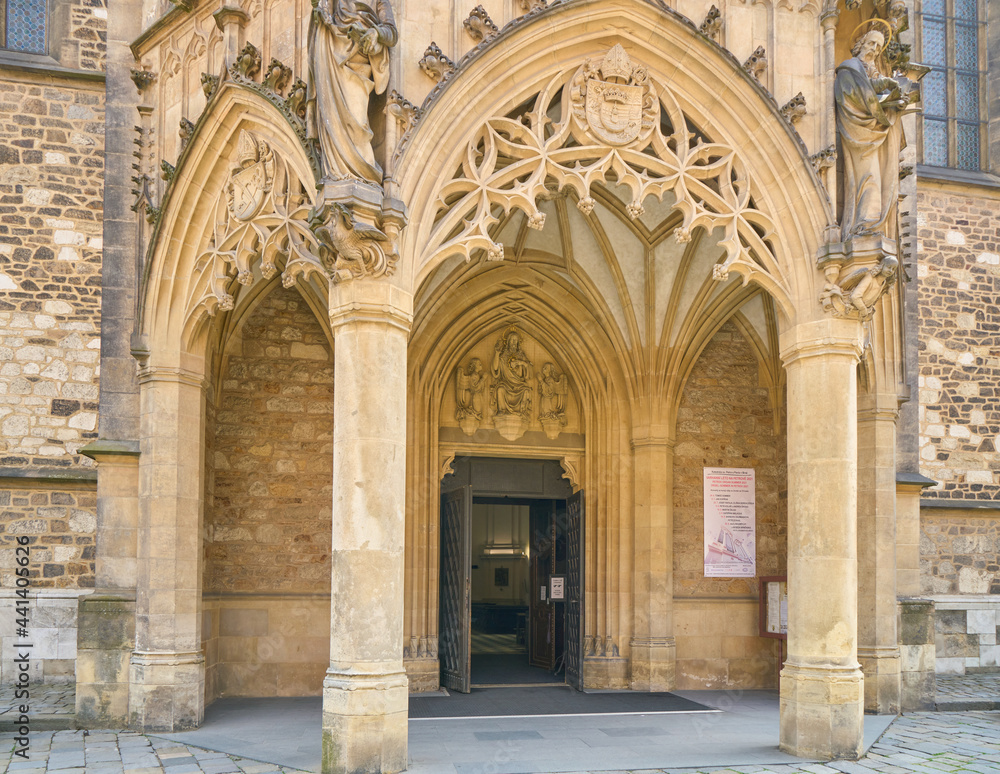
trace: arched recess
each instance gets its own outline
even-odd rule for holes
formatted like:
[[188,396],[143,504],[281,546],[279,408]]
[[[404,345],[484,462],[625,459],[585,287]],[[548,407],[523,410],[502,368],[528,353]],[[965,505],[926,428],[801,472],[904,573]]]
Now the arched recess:
[[[407,435],[411,440],[407,453],[405,656],[412,687],[426,688],[438,684],[439,485],[455,455],[559,459],[573,489],[587,489],[585,617],[585,679],[620,688],[627,686],[627,648],[630,634],[632,474],[629,441],[636,377],[616,324],[579,281],[583,276],[568,276],[553,265],[554,255],[528,250],[521,261],[486,265],[455,262],[440,266],[438,281],[426,283],[417,299],[417,314],[408,352],[409,365]],[[565,372],[573,399],[579,408],[579,432],[545,441],[538,437],[505,442],[486,420],[475,438],[464,436],[452,417],[441,416],[455,389],[456,371],[475,352],[488,350],[512,322]]]
[[[489,231],[506,212],[523,211],[535,227],[548,228],[537,203],[554,189],[572,189],[584,210],[593,204],[592,184],[613,180],[632,189],[629,208],[634,217],[655,198],[670,198],[684,217],[676,235],[687,241],[699,230],[721,229],[716,239],[726,252],[713,276],[724,280],[731,271],[764,287],[775,299],[783,326],[821,317],[815,255],[833,218],[828,197],[808,161],[804,146],[767,94],[728,53],[694,29],[688,20],[654,2],[615,3],[604,0],[572,0],[552,6],[506,28],[433,93],[421,118],[405,140],[392,174],[399,197],[410,203],[410,225],[401,242],[401,268],[416,289],[448,256],[483,250],[498,259],[501,254]],[[586,60],[596,67],[615,44],[621,44],[632,63],[642,65],[655,102],[649,134],[611,147],[594,140],[581,113],[580,81],[587,79]]]
[[[196,360],[204,356],[210,337],[210,321],[219,311],[243,314],[242,306],[253,302],[255,283],[280,275],[286,288],[296,284],[312,308],[326,317],[328,285],[326,274],[316,255],[316,244],[306,222],[316,194],[314,172],[295,130],[274,106],[253,90],[233,81],[222,82],[179,160],[174,177],[166,193],[148,251],[140,292],[140,333],[154,363],[179,365],[182,352]],[[255,179],[239,175],[256,169]],[[246,191],[246,199],[232,201]]]

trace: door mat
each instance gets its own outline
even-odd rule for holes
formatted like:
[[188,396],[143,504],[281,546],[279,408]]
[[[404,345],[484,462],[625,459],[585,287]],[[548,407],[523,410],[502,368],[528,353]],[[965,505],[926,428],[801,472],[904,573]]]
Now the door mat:
[[475,688],[468,694],[453,692],[448,696],[411,696],[409,700],[409,716],[411,720],[424,719],[577,715],[687,713],[707,713],[720,711],[667,692],[647,693],[625,691],[585,693],[566,687],[519,687]]

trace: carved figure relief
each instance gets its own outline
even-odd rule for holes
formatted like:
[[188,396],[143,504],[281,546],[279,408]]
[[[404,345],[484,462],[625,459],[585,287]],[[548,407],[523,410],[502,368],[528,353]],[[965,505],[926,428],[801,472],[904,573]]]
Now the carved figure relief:
[[821,301],[826,311],[838,317],[853,317],[863,320],[871,318],[875,313],[877,301],[895,284],[897,278],[898,258],[887,254],[876,266],[855,268],[843,279],[837,282],[840,267],[835,265],[830,267],[827,276],[827,282],[821,295]]
[[566,424],[566,399],[568,391],[568,377],[558,371],[553,363],[547,362],[542,367],[541,372],[537,374],[539,401],[539,420],[547,437],[551,439],[557,438],[562,429]]
[[880,234],[890,239],[896,239],[895,219],[899,181],[899,154],[904,144],[900,117],[904,109],[920,97],[915,82],[882,76],[878,67],[878,59],[886,45],[891,28],[886,22],[876,19],[867,24],[879,23],[884,29],[872,28],[858,37],[852,49],[853,56],[837,67],[834,88],[836,120],[844,171],[843,209],[841,219],[841,238],[844,243],[853,237]]
[[367,117],[371,93],[383,94],[388,85],[390,49],[397,44],[398,35],[389,0],[375,0],[372,6],[357,0],[317,0],[310,25],[309,42],[309,84],[307,118],[311,137],[315,139],[320,149],[322,176],[328,180],[355,178],[378,184],[382,182],[383,171],[375,159],[372,144],[373,134]]
[[618,146],[627,145],[638,139],[646,139],[653,126],[656,115],[655,101],[645,68],[634,64],[621,44],[616,44],[605,56],[600,65],[596,67],[589,58],[574,81],[572,95],[574,110],[578,118],[597,138],[608,144]]
[[332,203],[310,213],[309,225],[320,244],[320,259],[335,283],[363,276],[376,277],[390,275],[394,272],[397,258],[390,237],[380,229],[356,220],[350,209],[339,203]]
[[531,364],[521,346],[521,334],[515,325],[510,325],[495,342],[492,366],[491,402],[494,424],[499,433],[507,440],[515,440],[523,434],[531,417],[532,391],[529,381]]
[[486,377],[482,360],[474,357],[463,367],[459,367],[456,372],[456,418],[465,434],[471,436],[478,430],[483,418],[483,395],[486,384]]
[[264,198],[271,188],[274,172],[274,163],[273,154],[268,144],[255,138],[247,131],[241,129],[239,137],[237,155],[238,166],[232,170],[225,190],[229,209],[234,218],[241,221],[250,220],[259,210]]

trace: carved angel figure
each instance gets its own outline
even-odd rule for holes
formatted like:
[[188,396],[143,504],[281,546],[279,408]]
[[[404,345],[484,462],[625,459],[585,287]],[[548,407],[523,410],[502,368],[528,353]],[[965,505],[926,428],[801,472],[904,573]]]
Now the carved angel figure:
[[500,336],[496,343],[492,367],[493,384],[491,390],[491,406],[495,415],[520,415],[526,419],[530,417],[532,391],[528,381],[531,363],[521,348],[520,335],[516,328],[511,327]]
[[468,418],[482,420],[482,402],[486,379],[482,362],[479,358],[472,358],[466,366],[458,368],[456,374],[456,397],[457,405],[456,416],[459,421]]
[[309,36],[309,73],[307,119],[310,135],[318,141],[324,179],[358,178],[381,185],[383,172],[375,160],[371,142],[373,134],[368,119],[369,102],[372,92],[382,94],[387,87],[389,75],[389,49],[396,45],[398,35],[390,3],[386,0],[375,0],[373,7],[359,0],[313,0],[314,7]]
[[558,372],[553,363],[545,363],[537,376],[539,387],[539,419],[556,419],[565,424],[565,416],[566,396],[568,392],[568,377]]
[[871,30],[859,38],[852,49],[853,57],[837,66],[834,89],[837,128],[843,152],[844,170],[844,196],[841,223],[841,240],[846,241],[854,236],[880,234],[894,240],[899,174],[899,154],[904,142],[899,116],[915,95],[902,95],[899,81],[881,75],[877,67],[877,58],[885,43],[885,36],[880,30]]

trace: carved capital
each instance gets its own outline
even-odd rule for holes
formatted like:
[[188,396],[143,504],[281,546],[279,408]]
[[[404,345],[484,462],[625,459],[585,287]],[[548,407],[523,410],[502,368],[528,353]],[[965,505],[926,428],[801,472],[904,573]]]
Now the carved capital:
[[311,209],[308,220],[309,226],[320,245],[319,257],[332,282],[337,283],[364,277],[375,278],[392,275],[395,271],[398,256],[394,241],[386,232],[372,224],[358,220],[350,207],[340,202],[329,202]]

